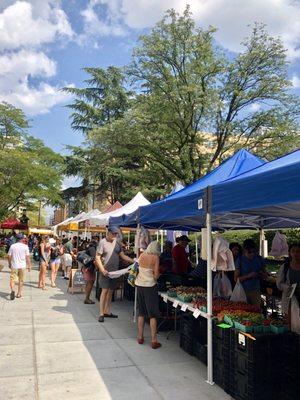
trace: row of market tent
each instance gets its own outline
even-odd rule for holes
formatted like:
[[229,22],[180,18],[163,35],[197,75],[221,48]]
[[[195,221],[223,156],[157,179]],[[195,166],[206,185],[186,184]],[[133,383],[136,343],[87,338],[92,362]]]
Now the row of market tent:
[[130,207],[117,210],[117,212],[96,217],[97,222],[131,228],[137,228],[141,226],[148,228],[177,230],[196,231],[206,228],[207,257],[207,304],[208,338],[208,383],[213,384],[212,331],[212,290],[211,267],[211,236],[213,228],[232,229],[241,229],[245,228],[260,229],[272,229],[300,227],[300,149],[270,162],[264,161],[245,150],[241,150],[214,170],[194,183],[163,199],[152,204],[141,205],[129,212]]

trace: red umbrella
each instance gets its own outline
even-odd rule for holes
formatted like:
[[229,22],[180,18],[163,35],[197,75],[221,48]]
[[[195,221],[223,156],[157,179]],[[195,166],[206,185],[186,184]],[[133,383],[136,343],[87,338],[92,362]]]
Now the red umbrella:
[[10,218],[1,223],[0,227],[3,229],[13,229],[26,230],[28,229],[28,225],[22,223],[17,219]]

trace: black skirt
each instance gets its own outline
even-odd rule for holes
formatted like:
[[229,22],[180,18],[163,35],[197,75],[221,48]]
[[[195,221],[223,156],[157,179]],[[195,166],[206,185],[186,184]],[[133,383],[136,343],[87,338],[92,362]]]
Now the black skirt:
[[155,285],[151,287],[147,287],[137,286],[137,297],[138,311],[138,315],[141,316],[151,318],[160,318],[159,304],[158,287],[159,286]]

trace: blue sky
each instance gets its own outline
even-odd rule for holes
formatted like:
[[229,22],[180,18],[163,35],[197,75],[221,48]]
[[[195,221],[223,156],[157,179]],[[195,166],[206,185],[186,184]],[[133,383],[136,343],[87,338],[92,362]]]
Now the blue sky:
[[31,120],[31,133],[40,138],[48,145],[57,151],[63,152],[65,144],[78,145],[83,141],[80,133],[73,132],[70,127],[69,111],[65,106],[71,99],[58,89],[66,85],[82,86],[86,76],[81,68],[88,66],[126,65],[130,60],[131,52],[140,34],[149,29],[161,18],[165,10],[172,7],[181,12],[189,2],[197,24],[205,27],[212,25],[218,28],[217,39],[224,48],[232,52],[237,52],[241,49],[240,43],[249,31],[249,25],[256,21],[266,23],[269,32],[282,38],[287,49],[291,65],[289,73],[294,85],[294,89],[299,95],[300,85],[300,2],[288,0],[189,0],[119,0],[0,0],[0,101],[6,101],[24,109]]

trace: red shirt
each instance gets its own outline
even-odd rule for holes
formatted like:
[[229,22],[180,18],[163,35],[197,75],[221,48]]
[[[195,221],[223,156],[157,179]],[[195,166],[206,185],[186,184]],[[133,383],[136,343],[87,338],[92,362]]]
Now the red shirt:
[[188,255],[183,247],[178,244],[177,243],[172,250],[172,257],[176,264],[176,268],[174,265],[173,270],[174,274],[187,274],[189,266],[190,266],[190,262],[188,258]]

